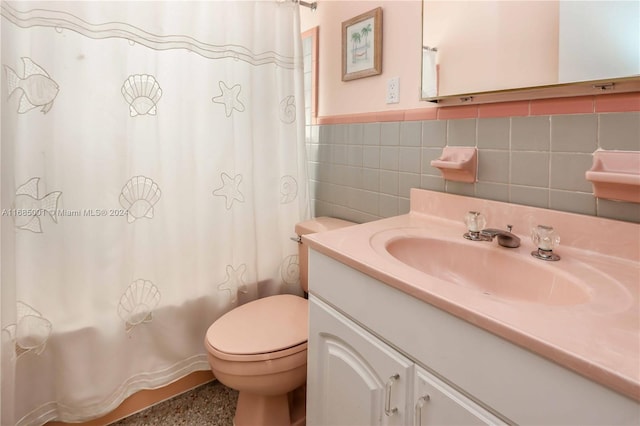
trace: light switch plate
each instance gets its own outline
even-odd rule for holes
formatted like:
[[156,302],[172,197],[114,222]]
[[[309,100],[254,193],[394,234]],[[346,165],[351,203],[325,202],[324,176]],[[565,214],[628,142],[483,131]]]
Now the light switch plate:
[[399,77],[395,77],[389,79],[387,83],[386,104],[399,103]]

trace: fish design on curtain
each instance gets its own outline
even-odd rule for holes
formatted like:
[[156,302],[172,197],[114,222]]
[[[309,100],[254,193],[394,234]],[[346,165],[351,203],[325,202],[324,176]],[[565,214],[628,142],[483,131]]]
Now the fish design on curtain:
[[44,214],[48,214],[55,224],[57,221],[57,208],[59,198],[63,192],[55,191],[47,194],[43,197],[39,197],[39,192],[38,185],[40,178],[34,177],[16,189],[15,198],[12,214],[17,229],[30,231],[36,233],[42,233],[42,227],[40,217]]
[[21,57],[24,67],[22,76],[20,76],[10,67],[6,65],[4,66],[6,73],[9,97],[17,90],[22,91],[17,112],[23,114],[37,107],[42,107],[41,112],[45,114],[50,111],[52,107],[59,90],[58,84],[50,77],[48,73],[32,60],[28,57]]

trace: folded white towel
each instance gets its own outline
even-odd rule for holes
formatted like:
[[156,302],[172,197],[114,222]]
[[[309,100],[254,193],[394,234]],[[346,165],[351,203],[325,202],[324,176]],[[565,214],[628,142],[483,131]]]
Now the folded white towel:
[[422,98],[430,97],[434,97],[438,95],[438,77],[436,60],[437,58],[437,50],[424,46],[423,49],[422,76]]

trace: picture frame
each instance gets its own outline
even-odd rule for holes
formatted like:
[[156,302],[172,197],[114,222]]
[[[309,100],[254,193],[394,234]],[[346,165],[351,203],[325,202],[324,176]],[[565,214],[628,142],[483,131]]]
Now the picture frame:
[[348,20],[342,23],[342,81],[347,81],[381,74],[382,70],[382,8],[378,7]]

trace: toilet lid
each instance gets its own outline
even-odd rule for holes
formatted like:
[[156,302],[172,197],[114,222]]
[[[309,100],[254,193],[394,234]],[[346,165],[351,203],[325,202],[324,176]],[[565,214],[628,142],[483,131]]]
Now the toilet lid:
[[277,295],[256,300],[240,306],[223,315],[210,326],[206,334],[207,342],[218,351],[229,354],[240,355],[246,355],[261,354],[280,351],[306,342],[308,338],[308,301],[301,297],[293,295]]

